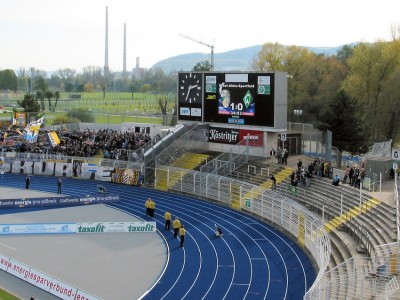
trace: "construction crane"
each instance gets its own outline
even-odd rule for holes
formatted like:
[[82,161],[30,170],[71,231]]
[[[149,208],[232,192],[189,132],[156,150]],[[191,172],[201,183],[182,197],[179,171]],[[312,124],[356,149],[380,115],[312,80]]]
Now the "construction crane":
[[201,44],[210,48],[211,48],[211,67],[211,71],[213,71],[214,65],[214,45],[211,45],[202,41],[197,40],[186,35],[180,33],[179,35],[185,38],[195,42]]

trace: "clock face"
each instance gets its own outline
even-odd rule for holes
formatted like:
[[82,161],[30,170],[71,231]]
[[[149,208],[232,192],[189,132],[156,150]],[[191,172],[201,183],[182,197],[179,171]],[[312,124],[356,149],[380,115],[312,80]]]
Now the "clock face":
[[179,87],[178,85],[179,93],[179,103],[201,103],[202,97],[203,82],[202,73],[182,73],[179,77]]

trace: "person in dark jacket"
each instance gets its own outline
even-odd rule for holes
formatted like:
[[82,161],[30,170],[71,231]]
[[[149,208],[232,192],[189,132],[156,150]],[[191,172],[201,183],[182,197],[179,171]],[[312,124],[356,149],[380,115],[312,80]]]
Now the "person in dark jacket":
[[276,179],[273,174],[272,176],[271,174],[270,180],[271,178],[272,184],[272,189],[276,190]]
[[61,194],[62,190],[61,192],[62,188],[62,179],[60,176],[57,181],[57,189],[58,187],[57,192],[59,194]]
[[30,176],[28,175],[26,175],[25,181],[26,185],[26,189],[29,189],[30,185]]

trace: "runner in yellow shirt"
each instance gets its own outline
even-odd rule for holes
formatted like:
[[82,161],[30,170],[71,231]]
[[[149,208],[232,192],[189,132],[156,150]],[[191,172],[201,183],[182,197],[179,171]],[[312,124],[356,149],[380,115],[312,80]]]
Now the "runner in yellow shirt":
[[183,247],[185,238],[186,231],[183,224],[182,224],[179,230],[180,236],[180,247]]
[[181,226],[180,220],[176,217],[173,222],[174,236],[174,238],[177,238],[178,233]]
[[166,211],[168,212],[165,212],[164,216],[165,222],[165,228],[166,230],[170,230],[171,216],[170,212]]

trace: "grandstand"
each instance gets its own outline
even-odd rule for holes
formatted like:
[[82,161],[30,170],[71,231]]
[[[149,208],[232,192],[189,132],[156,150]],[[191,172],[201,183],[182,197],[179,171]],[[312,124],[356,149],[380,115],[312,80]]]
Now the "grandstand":
[[[377,193],[344,185],[332,186],[329,178],[311,178],[311,185],[291,187],[289,176],[296,165],[298,157],[290,157],[287,165],[278,164],[271,158],[261,158],[255,155],[247,142],[230,147],[229,152],[215,151],[207,142],[204,125],[184,125],[145,145],[137,153],[141,155],[138,162],[103,159],[96,159],[96,165],[107,167],[118,167],[135,169],[141,172],[144,186],[158,190],[187,195],[216,202],[256,217],[272,225],[296,241],[314,261],[317,277],[314,283],[304,296],[305,299],[400,299],[398,276],[400,269],[398,214],[396,207],[399,192],[389,185],[390,197],[384,199]],[[24,154],[17,154],[12,158],[27,161],[35,159],[41,161],[51,159],[70,161],[70,157],[40,154],[28,157]],[[270,175],[274,175],[277,181],[277,191],[271,191]],[[311,162],[314,158],[302,156],[303,162]],[[90,162],[95,158],[86,158],[84,162]],[[334,169],[333,173],[341,171]]]
[[[154,164],[154,171],[148,173],[145,180],[146,184],[166,191],[183,193],[217,201],[233,208],[259,217],[271,223],[285,232],[281,225],[274,222],[273,215],[268,216],[265,210],[265,206],[273,207],[273,202],[269,204],[265,192],[271,189],[271,181],[269,177],[272,173],[276,177],[279,192],[305,208],[307,213],[321,220],[324,225],[324,231],[328,234],[331,246],[328,253],[322,246],[316,253],[309,249],[316,261],[325,255],[329,257],[326,264],[316,264],[320,269],[316,280],[313,286],[304,297],[304,299],[368,299],[374,298],[389,299],[400,299],[398,276],[400,269],[400,254],[398,240],[398,216],[395,203],[399,199],[393,191],[393,184],[389,185],[390,201],[382,201],[379,196],[379,192],[373,192],[344,185],[332,186],[330,178],[311,178],[311,186],[291,188],[289,176],[296,164],[298,157],[290,158],[287,166],[278,164],[270,158],[262,160],[251,155],[251,150],[243,144],[232,147],[230,153],[214,153],[214,156],[205,156],[209,149],[206,143],[193,139],[197,134],[193,132],[202,128],[192,128],[172,142],[169,147],[158,154]],[[259,199],[263,209],[258,212],[255,204],[247,208],[246,199]],[[314,232],[310,223],[311,236],[319,236],[321,228]],[[302,157],[303,161],[310,162],[315,158]],[[333,173],[342,171],[333,168]],[[286,234],[293,235],[290,229]],[[296,236],[297,241],[304,242]]]

